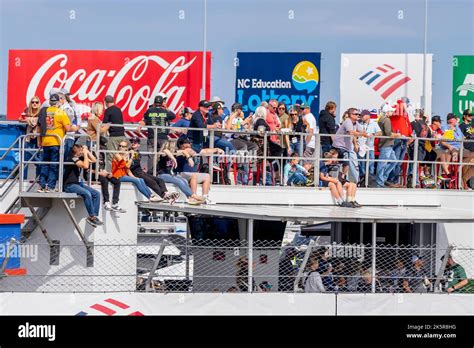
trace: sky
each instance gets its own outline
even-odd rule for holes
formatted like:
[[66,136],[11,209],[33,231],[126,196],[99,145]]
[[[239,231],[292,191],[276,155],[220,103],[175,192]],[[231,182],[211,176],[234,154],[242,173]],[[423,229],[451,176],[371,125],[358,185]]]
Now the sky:
[[[424,53],[424,0],[207,0],[207,50],[212,52],[211,73],[211,95],[217,95],[231,104],[235,96],[235,72],[234,59],[238,52],[322,52],[320,103],[330,100],[339,101],[340,61],[341,53]],[[5,114],[6,109],[8,49],[91,49],[110,50],[199,51],[203,49],[204,35],[204,0],[0,0],[0,114]],[[428,31],[427,52],[433,54],[432,101],[432,113],[444,116],[451,111],[452,77],[452,55],[474,55],[474,0],[428,0]]]

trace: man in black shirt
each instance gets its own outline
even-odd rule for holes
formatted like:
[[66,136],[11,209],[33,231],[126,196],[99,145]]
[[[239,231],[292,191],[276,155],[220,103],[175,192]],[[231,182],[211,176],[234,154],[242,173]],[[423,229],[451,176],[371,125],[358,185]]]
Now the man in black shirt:
[[[116,151],[119,147],[119,142],[128,140],[125,136],[124,126],[119,127],[113,126],[114,124],[119,125],[123,125],[123,115],[121,109],[114,104],[114,97],[109,95],[105,96],[105,103],[106,109],[104,114],[103,125],[101,131],[101,133],[108,131],[109,135],[107,145],[107,150],[111,151],[112,150]],[[106,171],[111,172],[111,166],[112,160],[114,153],[107,153]]]
[[66,162],[72,162],[75,164],[66,164],[64,170],[64,179],[63,177],[64,192],[70,193],[74,193],[82,197],[89,215],[89,216],[85,221],[95,228],[96,227],[103,224],[98,217],[100,206],[100,193],[94,189],[86,185],[80,178],[81,174],[81,170],[89,170],[90,163],[95,163],[96,159],[86,146],[74,144]]
[[[318,125],[320,134],[336,134],[336,125],[335,121],[336,115],[336,108],[337,106],[335,102],[329,101],[326,105],[324,110],[321,111],[319,116]],[[332,138],[329,136],[321,136],[321,150],[323,154],[331,149],[332,145]]]
[[[145,113],[142,121],[139,122],[140,126],[162,126],[169,127],[171,121],[175,119],[176,115],[165,107],[166,98],[161,95],[157,95],[154,100],[154,105],[149,108]],[[149,128],[148,130],[147,151],[152,152],[158,151],[167,140],[169,129],[159,129]],[[147,168],[147,173],[153,175],[153,163],[154,155],[148,155]],[[157,145],[155,149],[154,143],[155,131],[157,135]]]
[[463,123],[459,126],[464,136],[464,140],[471,140],[471,142],[464,142],[463,157],[463,162],[471,164],[462,167],[462,175],[463,185],[466,190],[467,186],[467,183],[474,174],[474,132],[473,115],[472,110],[466,109],[463,113]]

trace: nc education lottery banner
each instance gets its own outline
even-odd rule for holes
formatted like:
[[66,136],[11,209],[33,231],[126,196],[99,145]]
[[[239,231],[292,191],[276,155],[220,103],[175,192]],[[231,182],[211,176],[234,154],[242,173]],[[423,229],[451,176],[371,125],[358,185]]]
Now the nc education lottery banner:
[[319,110],[320,82],[320,69],[321,53],[267,53],[237,52],[238,64],[236,70],[236,101],[242,104],[245,112],[254,111],[262,101],[273,99],[284,102],[288,105],[308,103],[316,116]]
[[[7,119],[17,119],[32,97],[36,95],[43,101],[48,98],[50,89],[54,87],[68,89],[77,104],[82,105],[81,112],[89,111],[93,101],[103,101],[106,95],[114,96],[117,104],[123,111],[125,123],[139,121],[153,99],[160,91],[168,96],[168,106],[175,113],[185,106],[196,108],[200,99],[203,71],[203,52],[171,52],[137,51],[61,50],[10,50],[8,66]],[[211,53],[207,52],[206,94],[208,99],[210,92],[210,77]]]
[[453,56],[453,113],[458,116],[462,116],[463,111],[467,109],[474,110],[474,56]]
[[[422,105],[423,85],[423,54],[341,54],[340,105],[339,111],[341,115],[346,110],[351,107],[362,109],[379,109],[384,102],[394,103],[402,97],[408,97],[411,105],[410,109],[414,110]],[[426,58],[426,99],[425,114],[431,115],[432,56],[430,53]]]

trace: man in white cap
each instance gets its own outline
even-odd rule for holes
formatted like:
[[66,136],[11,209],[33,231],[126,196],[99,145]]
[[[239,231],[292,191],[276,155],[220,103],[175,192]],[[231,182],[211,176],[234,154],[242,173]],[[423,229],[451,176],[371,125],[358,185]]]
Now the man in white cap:
[[[63,88],[58,92],[59,100],[59,108],[65,112],[69,118],[71,124],[74,125],[78,124],[77,120],[76,113],[72,107],[67,101],[66,96],[69,92]],[[66,137],[64,143],[64,159],[67,159],[76,140],[76,138],[72,137],[67,137],[68,135],[71,136],[75,134],[75,132],[67,132]]]
[[[377,172],[376,179],[377,187],[384,187],[390,173],[396,165],[396,162],[392,162],[397,159],[393,149],[394,143],[394,138],[400,137],[400,133],[392,133],[392,125],[390,119],[396,109],[388,103],[386,103],[382,106],[381,115],[378,124],[382,132],[382,136],[390,137],[392,138],[382,138],[379,142],[379,161],[377,164]],[[393,160],[389,163],[381,160]]]

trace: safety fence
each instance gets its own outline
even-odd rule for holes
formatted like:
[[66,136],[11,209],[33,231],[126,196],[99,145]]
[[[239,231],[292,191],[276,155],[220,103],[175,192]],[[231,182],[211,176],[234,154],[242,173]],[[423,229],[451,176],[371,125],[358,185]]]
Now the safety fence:
[[[5,240],[0,246],[0,291],[60,292],[133,291],[158,292],[264,292],[405,293],[430,293],[437,292],[474,293],[474,249],[451,245],[446,248],[440,248],[435,245],[415,246],[393,245],[343,244],[317,245],[313,240],[307,245],[282,245],[280,241],[255,241],[252,248],[245,240],[188,240],[178,237],[174,238],[158,237],[138,244],[119,240],[115,243],[61,244],[54,246],[47,244],[26,244],[20,241]],[[7,273],[11,261],[24,271],[20,274]]]
[[[141,146],[139,150],[143,157],[143,167],[155,176],[161,170],[156,166],[159,159],[164,153],[160,150],[165,142],[169,142],[176,157],[179,150],[176,146],[178,137],[182,137],[191,131],[203,132],[203,144],[190,144],[194,150],[192,167],[186,164],[188,170],[210,173],[213,184],[274,185],[288,185],[285,181],[285,165],[292,159],[287,148],[278,145],[284,144],[287,137],[298,140],[299,147],[289,146],[300,155],[298,159],[307,172],[302,180],[291,184],[302,186],[320,186],[325,184],[319,178],[320,167],[324,162],[329,168],[338,167],[330,172],[331,177],[340,177],[341,173],[345,173],[345,178],[364,187],[375,187],[380,166],[396,171],[397,184],[403,187],[465,189],[474,169],[474,154],[465,148],[465,144],[474,140],[464,139],[424,138],[372,136],[369,141],[387,139],[394,140],[397,158],[378,156],[369,147],[364,156],[360,156],[353,148],[347,151],[339,149],[339,159],[330,161],[324,158],[324,153],[329,148],[321,146],[321,139],[331,137],[354,138],[354,135],[335,135],[295,132],[288,130],[273,132],[262,130],[227,130],[187,128],[179,130],[175,127],[147,126],[147,132],[144,136],[142,128],[136,124],[113,125],[125,128],[125,142],[131,137],[139,139]],[[60,146],[58,187],[62,188],[62,168],[64,164],[65,143],[72,142],[87,145],[91,148],[97,159],[103,158],[107,163],[113,153],[120,153],[130,156],[132,152],[117,149],[118,142],[111,137],[101,137],[98,128],[97,137],[93,139],[82,130],[77,134],[68,134]],[[17,145],[5,150],[23,152],[19,158],[22,166],[26,167],[42,163],[38,150],[27,146],[27,137],[22,136]],[[313,136],[315,140],[315,148],[309,151],[306,145]],[[244,145],[244,149],[236,150],[235,140]],[[429,149],[435,156],[430,159],[425,156]],[[154,137],[148,139],[145,135],[154,132]],[[450,175],[440,175],[448,170]],[[96,170],[96,181],[99,174]]]

